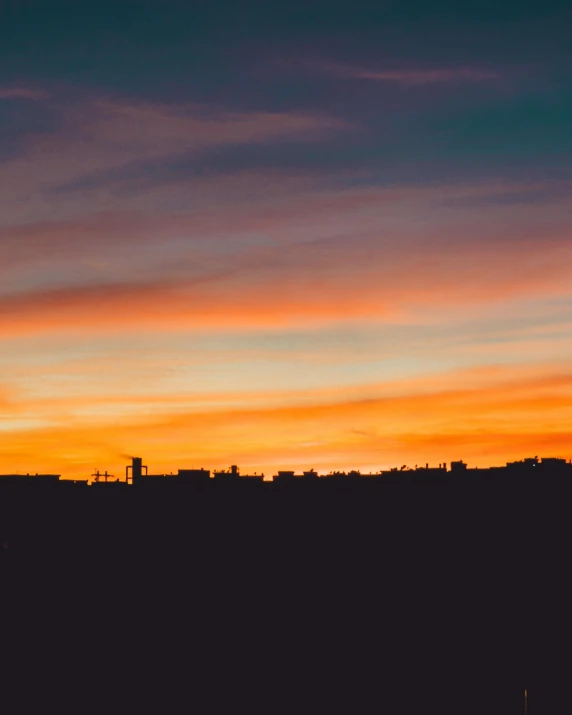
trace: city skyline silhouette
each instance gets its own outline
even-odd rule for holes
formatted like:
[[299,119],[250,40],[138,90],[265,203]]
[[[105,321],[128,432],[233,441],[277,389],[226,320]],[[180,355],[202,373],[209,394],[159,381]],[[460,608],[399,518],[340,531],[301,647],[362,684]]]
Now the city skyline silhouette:
[[36,477],[38,482],[57,484],[60,480],[81,484],[143,484],[159,484],[163,482],[194,483],[198,485],[214,482],[221,484],[246,483],[270,483],[287,484],[299,482],[310,484],[319,480],[333,482],[348,482],[359,480],[390,482],[400,478],[404,481],[414,479],[420,483],[431,483],[434,479],[445,481],[465,478],[495,480],[501,481],[502,477],[526,474],[539,480],[539,484],[549,476],[557,475],[563,477],[572,476],[572,459],[567,460],[560,457],[541,457],[535,456],[509,462],[501,466],[484,467],[471,466],[462,460],[410,467],[405,464],[374,472],[362,472],[358,470],[333,470],[321,473],[312,468],[301,471],[280,469],[273,473],[242,472],[239,465],[232,465],[225,469],[210,470],[203,467],[180,468],[175,472],[151,472],[141,457],[130,457],[130,463],[124,467],[124,475],[118,476],[98,469],[83,479],[72,479],[60,474],[46,474],[30,471],[0,474],[0,484],[25,482],[31,485]]
[[[567,658],[560,655],[568,639],[571,589],[566,566],[571,540],[572,464],[566,460],[529,458],[494,469],[471,469],[461,461],[440,468],[398,469],[380,475],[295,473],[282,470],[275,482],[263,482],[260,475],[242,475],[236,466],[212,475],[205,469],[181,469],[170,475],[152,475],[141,458],[133,457],[121,482],[108,473],[96,473],[93,483],[58,480],[57,475],[0,476],[0,570],[7,588],[4,615],[17,644],[31,627],[48,649],[53,637],[64,643],[63,660],[80,651],[82,662],[57,666],[79,698],[90,690],[91,663],[102,658],[111,642],[130,655],[117,681],[108,674],[99,681],[99,697],[128,688],[130,702],[144,704],[148,691],[137,674],[143,668],[156,683],[171,682],[173,668],[192,663],[192,671],[162,690],[156,702],[173,711],[183,703],[215,703],[215,712],[234,702],[262,710],[271,702],[289,707],[376,707],[407,715],[431,704],[441,713],[545,713],[561,706],[568,690]],[[42,703],[52,702],[49,688],[31,692]],[[173,645],[179,634],[192,649],[184,654]],[[138,658],[147,657],[160,652],[162,657],[145,664]]]

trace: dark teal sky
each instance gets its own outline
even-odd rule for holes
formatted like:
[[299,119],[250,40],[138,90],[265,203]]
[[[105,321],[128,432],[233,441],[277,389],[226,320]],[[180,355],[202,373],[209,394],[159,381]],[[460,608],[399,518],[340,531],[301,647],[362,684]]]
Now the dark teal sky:
[[[350,138],[332,137],[328,145],[307,153],[305,146],[271,147],[269,151],[225,150],[203,160],[215,170],[239,164],[366,168],[384,181],[396,172],[406,181],[419,172],[424,178],[453,176],[474,171],[478,176],[528,172],[544,176],[566,173],[571,145],[572,16],[565,3],[499,2],[462,3],[454,2],[381,2],[377,3],[305,2],[279,4],[264,2],[164,2],[115,0],[111,2],[3,2],[0,35],[0,86],[38,86],[64,101],[79,101],[83,95],[108,94],[153,101],[210,103],[226,109],[276,111],[325,111],[360,125]],[[379,70],[423,70],[472,67],[498,76],[483,82],[430,83],[412,88],[392,81],[374,89],[371,80],[349,78],[307,67],[330,63]],[[14,144],[30,133],[58,130],[58,111],[44,107],[28,113],[23,103],[14,103],[3,110],[0,121],[0,155],[14,152]],[[383,141],[388,130],[393,142]],[[184,171],[179,161],[173,171]]]

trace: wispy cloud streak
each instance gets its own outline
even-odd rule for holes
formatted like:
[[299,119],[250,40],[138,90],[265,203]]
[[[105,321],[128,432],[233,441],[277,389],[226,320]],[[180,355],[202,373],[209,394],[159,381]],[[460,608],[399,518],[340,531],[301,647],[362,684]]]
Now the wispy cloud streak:
[[308,66],[316,71],[345,79],[360,79],[408,86],[438,84],[468,83],[497,79],[499,74],[493,71],[476,67],[428,68],[412,69],[408,68],[386,69],[375,69],[332,62],[311,62]]
[[48,98],[48,93],[42,90],[38,90],[21,87],[0,87],[0,100],[23,99],[38,101],[43,100]]

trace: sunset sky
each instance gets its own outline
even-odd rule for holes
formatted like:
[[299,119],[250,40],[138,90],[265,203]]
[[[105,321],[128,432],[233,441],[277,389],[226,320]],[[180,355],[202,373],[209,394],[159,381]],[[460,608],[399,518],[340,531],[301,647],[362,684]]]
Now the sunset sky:
[[463,459],[481,467],[531,455],[572,457],[572,15],[565,2],[352,2],[297,0],[291,2],[136,0],[13,0],[0,4],[0,472],[56,472],[68,477],[88,477],[96,468],[122,474],[128,455],[141,455],[152,472],[239,464],[243,472],[285,469],[376,469]]

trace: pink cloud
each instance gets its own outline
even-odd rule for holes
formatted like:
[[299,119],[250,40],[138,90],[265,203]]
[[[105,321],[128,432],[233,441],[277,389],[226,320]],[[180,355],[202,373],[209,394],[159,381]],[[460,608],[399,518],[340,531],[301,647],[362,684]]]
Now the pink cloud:
[[402,69],[374,70],[362,67],[351,66],[332,62],[309,63],[311,68],[342,78],[355,79],[364,79],[407,86],[448,83],[473,82],[495,79],[499,77],[498,73],[483,69],[467,67],[423,69]]
[[515,187],[489,186],[373,189],[369,188],[345,192],[315,192],[242,204],[216,205],[188,214],[147,216],[141,213],[101,214],[70,222],[39,222],[0,230],[1,321],[5,328],[41,330],[43,326],[80,328],[84,317],[102,330],[119,324],[136,327],[146,322],[170,324],[175,328],[315,324],[355,319],[386,320],[441,309],[452,311],[502,304],[506,300],[569,294],[569,276],[572,264],[567,216],[561,214],[558,202],[546,204],[552,220],[547,224],[535,206],[515,214],[511,207],[496,204],[484,211],[480,205],[460,209],[449,200],[501,194]]
[[572,254],[565,241],[551,244],[532,242],[527,247],[515,236],[509,236],[503,246],[494,240],[451,243],[448,250],[438,228],[412,243],[406,235],[394,237],[389,243],[378,242],[375,234],[353,235],[353,240],[313,242],[289,245],[279,243],[247,244],[223,259],[219,249],[209,256],[210,241],[187,248],[187,252],[174,257],[171,265],[136,272],[126,264],[113,274],[102,273],[100,283],[65,287],[45,286],[0,297],[0,326],[4,335],[64,330],[102,332],[149,329],[213,331],[324,326],[348,321],[387,322],[467,316],[469,309],[476,315],[510,301],[570,295],[569,278],[572,262]]
[[17,99],[40,100],[45,99],[49,96],[47,93],[41,90],[36,90],[20,87],[0,87],[0,100],[5,99]]
[[108,211],[110,202],[125,204],[124,199],[118,200],[113,174],[134,163],[169,161],[183,154],[190,156],[210,148],[233,144],[262,144],[269,141],[312,140],[346,128],[346,123],[324,113],[272,112],[231,112],[196,104],[166,105],[101,99],[63,109],[61,130],[57,133],[32,136],[24,147],[22,153],[0,164],[0,184],[4,188],[0,197],[0,214],[5,222],[7,217],[29,221],[31,216],[53,216],[61,205],[76,215],[84,211],[76,193],[71,198],[63,187],[73,187],[85,179],[103,177],[108,184],[101,197]]
[[234,112],[214,109],[207,106],[193,104],[173,105],[164,105],[145,103],[132,103],[108,100],[97,100],[89,106],[89,123],[82,128],[85,134],[99,142],[106,142],[123,147],[137,147],[164,152],[230,143],[258,143],[272,138],[311,133],[322,130],[343,128],[346,123],[327,115],[290,112]]

